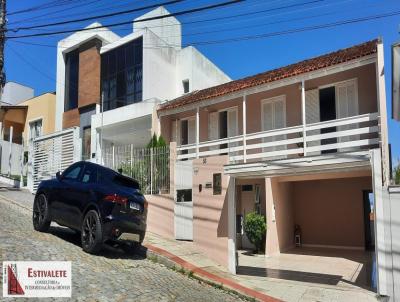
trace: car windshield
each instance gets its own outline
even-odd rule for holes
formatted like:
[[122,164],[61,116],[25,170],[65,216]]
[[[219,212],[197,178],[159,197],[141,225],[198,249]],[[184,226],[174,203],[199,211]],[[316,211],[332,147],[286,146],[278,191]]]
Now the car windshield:
[[120,186],[133,189],[140,190],[140,187],[137,181],[134,180],[123,176],[117,175],[116,175],[113,180],[113,184],[114,183]]

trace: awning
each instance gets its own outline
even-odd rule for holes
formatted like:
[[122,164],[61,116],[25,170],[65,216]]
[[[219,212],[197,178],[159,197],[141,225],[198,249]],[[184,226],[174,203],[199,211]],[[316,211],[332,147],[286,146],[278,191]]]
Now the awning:
[[400,121],[400,41],[399,43],[393,44],[392,47],[392,118],[398,121]]

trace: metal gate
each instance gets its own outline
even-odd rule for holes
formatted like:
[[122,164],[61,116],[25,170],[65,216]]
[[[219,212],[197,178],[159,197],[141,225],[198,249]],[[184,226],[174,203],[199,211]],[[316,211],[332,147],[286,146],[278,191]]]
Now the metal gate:
[[193,203],[192,196],[193,174],[193,162],[189,160],[187,161],[177,161],[175,167],[175,182],[176,186],[175,199],[174,213],[175,229],[175,238],[182,240],[193,240]]
[[79,127],[74,127],[58,132],[35,138],[30,144],[28,162],[28,187],[31,192],[36,192],[39,183],[43,180],[55,177],[56,172],[63,170],[73,163],[81,159],[81,144],[79,136]]

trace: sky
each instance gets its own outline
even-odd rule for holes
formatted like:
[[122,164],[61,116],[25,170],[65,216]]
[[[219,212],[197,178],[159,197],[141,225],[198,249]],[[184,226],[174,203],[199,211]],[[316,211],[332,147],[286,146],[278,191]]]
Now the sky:
[[[384,41],[386,90],[387,96],[389,134],[394,164],[400,157],[400,123],[391,119],[391,44],[400,41],[400,1],[396,0],[290,0],[286,1],[248,0],[227,7],[179,16],[182,25],[184,45],[194,45],[205,55],[233,79],[237,79],[347,47],[380,37]],[[8,36],[83,28],[95,20],[32,30],[14,30],[20,27],[101,15],[164,2],[168,0],[85,0],[38,0],[32,1],[22,0],[8,0],[7,4],[8,18]],[[56,89],[56,43],[70,34],[61,34],[52,36],[11,39],[6,40],[5,65],[7,80],[17,82],[34,88],[36,96]],[[338,26],[289,34],[282,34],[255,39],[254,36],[291,30],[380,14],[390,13],[395,12],[394,16]],[[175,12],[225,1],[195,0],[186,0],[165,7],[171,12]],[[120,15],[96,20],[104,25],[131,20],[148,11]],[[121,36],[129,34],[132,30],[132,24],[110,28]],[[52,2],[51,6],[23,13],[14,13],[20,10]],[[240,39],[234,42],[221,42],[221,40],[244,37],[251,35],[252,39]]]

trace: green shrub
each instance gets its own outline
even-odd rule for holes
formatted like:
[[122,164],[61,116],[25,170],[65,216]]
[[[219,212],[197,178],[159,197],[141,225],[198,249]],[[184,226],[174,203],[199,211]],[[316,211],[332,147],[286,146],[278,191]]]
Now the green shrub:
[[255,212],[250,212],[245,216],[244,223],[244,230],[250,242],[255,245],[256,251],[257,252],[261,250],[263,244],[263,240],[265,235],[266,229],[266,224],[264,216],[260,215]]

